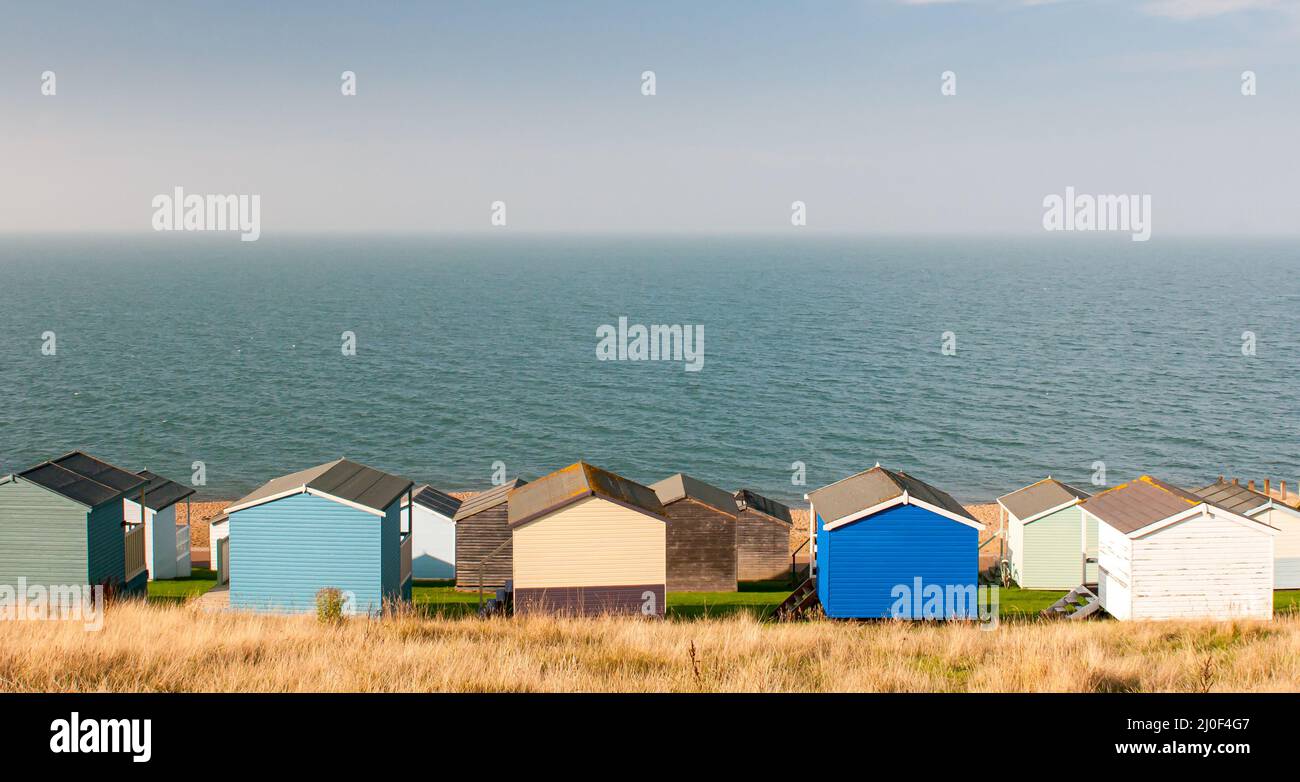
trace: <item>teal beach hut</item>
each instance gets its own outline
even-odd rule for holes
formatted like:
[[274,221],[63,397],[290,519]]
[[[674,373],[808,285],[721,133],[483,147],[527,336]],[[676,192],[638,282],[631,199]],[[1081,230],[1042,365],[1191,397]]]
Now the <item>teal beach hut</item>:
[[124,523],[124,499],[131,495],[140,501],[146,480],[135,474],[81,452],[73,452],[13,475],[0,477],[0,584],[18,589],[19,584],[50,586],[104,585],[122,593],[143,593],[148,577],[145,562],[145,526]]
[[272,480],[227,508],[230,606],[237,609],[277,612],[309,612],[315,610],[317,593],[325,587],[342,590],[346,613],[377,615],[387,602],[411,599],[411,531],[402,529],[401,504],[404,496],[409,504],[413,482],[345,459],[341,459]]

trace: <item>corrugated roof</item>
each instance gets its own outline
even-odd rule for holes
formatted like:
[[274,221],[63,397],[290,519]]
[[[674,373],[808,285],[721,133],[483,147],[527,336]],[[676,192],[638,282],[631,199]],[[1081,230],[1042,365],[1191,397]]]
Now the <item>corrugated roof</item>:
[[148,470],[144,470],[137,474],[148,482],[145,487],[145,506],[155,511],[161,511],[190,496],[195,495],[195,489],[180,484],[158,475]]
[[734,496],[721,489],[679,472],[648,487],[653,490],[661,504],[666,505],[687,498],[692,499],[721,512],[734,516],[740,512]]
[[578,462],[512,491],[509,496],[508,519],[512,527],[554,511],[580,499],[590,496],[600,497],[662,518],[665,511],[654,490],[640,484],[584,462]]
[[344,459],[340,459],[269,481],[251,494],[232,504],[231,508],[241,510],[273,500],[279,496],[301,492],[311,489],[354,504],[382,513],[414,484],[409,480]]
[[1274,501],[1267,495],[1253,490],[1243,485],[1219,479],[1215,483],[1193,490],[1193,493],[1213,504],[1235,513],[1245,515]]
[[1008,511],[1022,521],[1075,500],[1087,499],[1091,495],[1087,492],[1049,477],[999,498]]
[[[461,501],[426,484],[414,488],[412,501],[448,518],[453,518],[461,505]],[[406,505],[405,496],[401,502]]]
[[890,471],[878,465],[870,469],[809,493],[809,498],[815,505],[819,516],[827,523],[833,522],[900,496],[905,492],[915,499],[979,523],[965,508],[948,494],[912,476],[900,471]]
[[56,459],[42,463],[20,473],[21,477],[81,504],[91,507],[96,507],[144,485],[147,480],[135,474],[80,452],[73,452]]
[[747,489],[740,489],[734,495],[738,502],[738,506],[742,509],[750,508],[758,511],[789,524],[793,524],[790,507]]
[[1083,502],[1082,507],[1117,530],[1127,534],[1188,510],[1207,501],[1201,497],[1148,475],[1144,475],[1137,479],[1096,494]]
[[453,517],[456,521],[493,508],[507,501],[510,491],[517,487],[527,484],[527,480],[516,478],[489,490],[475,495],[464,500]]

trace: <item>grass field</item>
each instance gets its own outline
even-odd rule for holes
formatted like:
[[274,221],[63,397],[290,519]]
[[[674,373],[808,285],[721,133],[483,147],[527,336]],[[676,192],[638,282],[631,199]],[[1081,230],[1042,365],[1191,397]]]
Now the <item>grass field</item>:
[[148,582],[147,594],[150,601],[165,602],[181,602],[188,598],[202,594],[216,585],[216,573],[212,570],[193,568],[190,577],[170,580],[152,581]]
[[1295,691],[1300,689],[1300,614],[1283,615],[1270,622],[1121,623],[1025,620],[986,630],[970,623],[759,622],[747,612],[690,621],[652,621],[636,618],[557,619],[544,617],[480,620],[429,617],[414,610],[380,619],[324,624],[312,617],[203,612],[194,605],[126,600],[109,607],[102,631],[88,633],[79,622],[31,621],[0,622],[0,691],[115,691],[656,691],[706,692],[717,691]]

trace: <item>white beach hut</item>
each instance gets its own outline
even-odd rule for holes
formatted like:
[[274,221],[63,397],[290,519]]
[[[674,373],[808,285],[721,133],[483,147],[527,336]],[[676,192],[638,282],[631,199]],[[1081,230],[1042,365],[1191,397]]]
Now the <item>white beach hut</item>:
[[1269,525],[1279,530],[1275,540],[1274,563],[1274,589],[1300,589],[1300,509],[1292,507],[1273,497],[1242,485],[1237,481],[1228,482],[1221,478],[1214,483],[1198,489],[1193,492],[1212,503]]
[[144,522],[145,528],[145,547],[146,565],[150,580],[188,578],[191,574],[189,514],[185,514],[186,523],[179,525],[176,511],[181,500],[188,500],[195,490],[145,470],[136,474],[145,480],[143,520],[139,497],[124,500],[124,521],[128,524]]
[[412,533],[412,575],[414,579],[433,580],[455,579],[456,575],[456,525],[453,518],[461,505],[460,501],[425,484],[414,490],[411,497],[414,508],[413,518],[406,497],[402,497],[402,528]]
[[1226,509],[1199,496],[1149,476],[1143,477],[1092,496],[1080,504],[1085,516],[1098,524],[1098,598],[1106,611],[1119,620],[1272,618],[1273,602],[1274,541],[1278,531],[1266,523]]

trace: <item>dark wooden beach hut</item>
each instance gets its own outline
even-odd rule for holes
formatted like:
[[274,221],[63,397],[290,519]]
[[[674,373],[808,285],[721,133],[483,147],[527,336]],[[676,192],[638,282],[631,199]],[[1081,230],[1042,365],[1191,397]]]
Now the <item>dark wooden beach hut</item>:
[[652,485],[670,522],[667,531],[667,591],[735,591],[737,587],[737,519],[739,511],[735,498],[726,491],[680,473]]
[[528,482],[517,478],[464,500],[455,514],[456,588],[464,590],[476,590],[481,585],[486,589],[502,588],[512,576],[513,556],[511,540],[512,534],[508,518],[508,498],[510,491]]
[[734,494],[739,511],[737,519],[737,577],[740,582],[784,578],[788,576],[790,567],[790,535],[793,525],[791,513],[788,506],[747,489],[741,489]]

